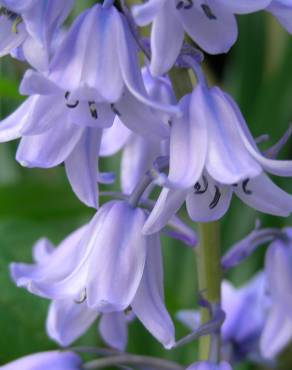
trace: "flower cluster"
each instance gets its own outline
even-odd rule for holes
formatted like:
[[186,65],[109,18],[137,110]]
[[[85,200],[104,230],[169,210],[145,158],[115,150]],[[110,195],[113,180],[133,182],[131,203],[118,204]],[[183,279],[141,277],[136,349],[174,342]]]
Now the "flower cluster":
[[[15,159],[24,167],[52,168],[63,163],[72,190],[84,205],[95,209],[96,213],[88,223],[75,230],[56,247],[48,239],[39,239],[33,249],[34,264],[12,263],[10,267],[11,275],[17,286],[24,287],[31,293],[51,300],[46,325],[48,336],[63,347],[69,346],[99,318],[99,332],[105,343],[115,350],[115,355],[124,351],[127,344],[127,326],[135,317],[167,349],[179,346],[182,340],[176,340],[174,325],[165,303],[163,283],[163,266],[160,239],[162,232],[193,248],[197,246],[197,235],[176,214],[185,202],[189,217],[192,221],[206,223],[218,220],[228,211],[233,193],[247,205],[261,212],[286,217],[292,212],[292,196],[277,186],[268,175],[292,177],[292,161],[276,159],[278,153],[291,134],[289,129],[280,141],[263,153],[233,98],[218,87],[209,85],[202,68],[203,52],[213,54],[226,53],[237,40],[236,15],[262,11],[270,12],[292,34],[292,2],[284,0],[149,0],[129,8],[124,1],[105,0],[83,11],[68,28],[64,24],[74,5],[74,0],[0,0],[0,56],[9,55],[29,64],[18,89],[26,98],[17,110],[0,122],[0,142],[20,139]],[[223,310],[226,316],[222,329],[221,363],[211,350],[208,361],[199,361],[189,366],[188,370],[230,370],[233,364],[244,359],[264,362],[273,361],[292,337],[292,301],[289,293],[291,284],[292,230],[257,229],[233,246],[220,262],[224,271],[239,263],[259,245],[271,240],[267,253],[265,269],[243,287],[236,289],[227,281],[222,281],[222,302],[210,302],[204,298],[201,304],[210,310],[211,321],[200,327],[199,311],[179,311],[178,318],[192,330],[191,337],[209,334],[213,339],[220,332],[219,313]],[[80,369],[81,359],[72,352],[49,352],[28,356],[0,368],[7,369]],[[122,151],[120,172],[121,192],[110,194],[113,198],[100,206],[98,185],[114,183],[116,173],[99,171],[99,158],[112,156]],[[189,71],[197,78],[193,91],[178,95],[177,87],[168,73],[174,67]],[[151,25],[149,42],[139,36],[139,26]],[[152,196],[155,185],[162,189],[156,199]],[[130,355],[119,364],[135,361]],[[149,359],[148,368],[156,368]]]

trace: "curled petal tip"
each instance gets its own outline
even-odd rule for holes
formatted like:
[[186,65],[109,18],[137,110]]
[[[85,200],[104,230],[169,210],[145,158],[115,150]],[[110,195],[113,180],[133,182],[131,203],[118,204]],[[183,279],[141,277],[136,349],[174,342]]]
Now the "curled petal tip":
[[151,223],[149,223],[146,221],[142,229],[142,234],[146,235],[150,235],[156,232],[157,231],[155,227],[156,226]]
[[172,339],[168,339],[170,340],[164,343],[163,344],[164,348],[168,350],[170,350],[175,347],[175,345],[176,343],[174,338],[170,338]]

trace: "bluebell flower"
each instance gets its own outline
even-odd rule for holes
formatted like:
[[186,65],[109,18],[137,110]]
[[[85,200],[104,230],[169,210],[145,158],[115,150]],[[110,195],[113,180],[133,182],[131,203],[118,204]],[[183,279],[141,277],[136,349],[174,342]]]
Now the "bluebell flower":
[[72,234],[43,262],[35,265],[17,264],[12,264],[11,269],[12,277],[19,286],[24,286],[31,292],[54,300],[67,299],[79,300],[86,295],[86,302],[89,308],[103,313],[122,312],[130,307],[135,315],[152,334],[156,338],[167,348],[174,346],[174,329],[173,324],[164,304],[162,259],[161,255],[159,235],[155,234],[147,237],[142,234],[142,227],[146,218],[146,212],[138,208],[134,209],[125,201],[112,201],[102,206],[90,223]]
[[139,101],[154,108],[168,111],[173,114],[179,113],[178,107],[166,105],[149,98],[145,89],[137,57],[138,47],[134,39],[124,16],[113,6],[102,6],[98,4],[84,11],[74,22],[51,62],[49,69],[49,78],[61,88],[69,91],[73,99],[85,99],[98,102],[103,101],[115,104],[127,90]]
[[[98,201],[97,182],[109,182],[113,178],[106,178],[98,172],[97,166],[99,151],[100,140],[102,133],[101,129],[112,125],[116,115],[116,120],[122,119],[129,128],[143,135],[148,136],[156,143],[168,136],[169,130],[167,120],[168,114],[153,111],[132,97],[130,93],[126,93],[116,105],[103,102],[97,103],[93,101],[79,100],[74,100],[70,94],[48,79],[47,75],[30,70],[25,74],[20,87],[21,92],[31,96],[13,113],[1,122],[0,131],[0,141],[8,141],[21,137],[16,157],[21,164],[28,167],[50,168],[58,165],[63,162],[71,185],[80,200],[89,206],[97,207]],[[158,101],[157,91],[153,86],[149,86],[149,90],[156,101]]]
[[[222,308],[227,316],[222,326],[222,354],[223,358],[227,358],[230,362],[241,361],[254,355],[259,353],[259,341],[266,319],[266,314],[269,303],[269,299],[266,294],[266,287],[265,275],[262,271],[242,286],[236,289],[229,281],[225,280],[222,283]],[[182,310],[177,313],[177,318],[191,330],[195,330],[200,324],[200,319],[199,312],[194,310]]]
[[133,8],[133,14],[138,25],[144,26],[152,22],[151,39],[151,49],[152,53],[151,64],[151,72],[155,75],[159,75],[164,73],[173,66],[178,56],[182,46],[185,32],[203,49],[210,54],[226,53],[237,39],[237,26],[234,14],[241,14],[253,12],[266,8],[272,0],[211,0],[207,1],[187,0],[149,0],[141,5],[135,5]]
[[271,159],[261,153],[258,148],[238,107],[231,97],[216,87],[210,89],[205,86],[198,84],[191,95],[185,96],[179,103],[184,116],[172,120],[170,143],[170,154],[169,173],[162,191],[145,225],[144,232],[149,233],[159,230],[175,212],[179,209],[185,200],[188,213],[192,220],[206,222],[218,219],[224,215],[229,207],[233,192],[249,206],[262,212],[280,216],[288,216],[292,210],[292,197],[281,189],[269,179],[265,172],[280,176],[292,176],[292,161]]
[[261,352],[263,356],[271,359],[280,353],[288,344],[292,338],[292,296],[291,292],[292,276],[291,264],[292,262],[292,228],[287,228],[283,230],[286,234],[286,238],[276,240],[272,242],[267,251],[265,265],[267,280],[268,291],[271,297],[271,305],[266,323],[261,337],[260,346]]
[[[104,341],[111,347],[121,351],[125,349],[127,342],[127,323],[133,319],[133,314],[126,312],[116,312],[100,314],[97,310],[91,309],[87,306],[85,296],[84,300],[76,301],[71,298],[65,299],[55,300],[50,303],[46,323],[46,327],[48,336],[62,346],[68,346],[71,344],[87,331],[88,328],[101,316],[99,323],[99,331]],[[44,237],[36,242],[33,248],[33,257],[35,262],[39,264],[44,264],[55,250],[55,248],[51,242]]]
[[70,114],[70,110],[63,101],[58,100],[57,95],[42,96],[36,95],[29,98],[13,113],[1,122],[0,137],[0,142],[21,138],[16,155],[16,159],[24,166],[32,168],[36,167],[49,168],[56,166],[64,162],[67,175],[73,190],[79,198],[82,201],[89,206],[97,208],[98,204],[98,181],[103,182],[102,175],[99,174],[97,165],[98,161],[98,156],[102,132],[101,128],[87,127],[73,123]]
[[[73,7],[74,0],[50,0],[49,2],[45,0],[26,0],[22,1],[8,0],[0,0],[0,56],[13,52],[15,48],[21,48],[21,56],[37,69],[45,71],[48,67],[49,61],[52,55],[52,46],[55,38],[60,30],[60,27]],[[14,55],[20,54],[19,52],[12,54]]]
[[58,370],[80,370],[82,364],[81,360],[79,356],[72,352],[51,351],[49,352],[45,352],[37,353],[23,357],[0,367],[1,370]]

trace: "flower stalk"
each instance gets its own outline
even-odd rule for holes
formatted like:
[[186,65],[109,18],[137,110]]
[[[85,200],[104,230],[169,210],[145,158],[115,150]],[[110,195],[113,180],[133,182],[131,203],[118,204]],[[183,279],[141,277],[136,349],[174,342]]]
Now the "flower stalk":
[[[198,248],[195,249],[197,263],[198,285],[199,291],[203,299],[209,302],[212,307],[220,305],[221,297],[221,281],[220,248],[220,227],[218,222],[212,222],[208,223],[199,223],[199,236],[200,240]],[[199,338],[199,360],[206,360],[211,356],[213,361],[219,362],[220,358],[220,328],[211,336],[206,336]],[[211,319],[210,315],[211,315],[210,309],[206,307],[202,307],[200,311],[201,313],[201,324],[203,324]]]
[[183,370],[184,368],[176,363],[161,359],[152,357],[127,354],[123,354],[91,361],[83,365],[82,370],[89,370],[102,369],[113,366],[118,365],[127,365],[146,366],[152,369],[167,370]]
[[[199,223],[199,236],[200,240],[199,245],[195,250],[197,267],[198,284],[198,288],[202,298],[210,303],[212,307],[220,307],[221,299],[221,277],[222,273],[221,269],[220,238],[220,229],[219,222],[212,222],[208,223]],[[199,338],[199,349],[198,360],[203,361],[209,359],[216,362],[220,362],[220,327],[212,336],[208,335]],[[169,74],[177,99],[179,99],[185,94],[192,90],[192,84],[188,69],[172,69]],[[201,325],[212,319],[210,309],[206,307],[202,307],[200,311],[201,317]]]

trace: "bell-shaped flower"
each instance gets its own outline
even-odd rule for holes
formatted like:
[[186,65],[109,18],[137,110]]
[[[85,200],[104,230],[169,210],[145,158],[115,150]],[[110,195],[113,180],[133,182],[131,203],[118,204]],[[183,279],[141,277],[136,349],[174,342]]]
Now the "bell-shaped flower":
[[216,87],[210,89],[198,83],[191,96],[184,97],[180,103],[183,113],[183,117],[173,119],[171,127],[169,175],[165,182],[166,186],[162,191],[145,225],[144,232],[149,233],[159,230],[186,200],[188,214],[193,221],[207,222],[219,219],[227,212],[233,192],[249,206],[262,212],[280,216],[288,216],[292,210],[292,197],[270,180],[265,171],[277,176],[292,176],[292,161],[271,159],[261,153],[258,148],[238,107],[231,97]]
[[[47,70],[52,53],[52,49],[54,40],[60,30],[60,27],[70,12],[75,0],[26,0],[22,1],[8,0],[0,0],[0,57],[14,51],[15,48],[21,48],[21,54],[31,65],[40,70]],[[13,53],[14,56],[19,53]]]
[[0,367],[3,370],[53,370],[81,370],[82,361],[79,356],[72,352],[66,351],[67,352],[57,351],[51,351],[47,352],[43,352],[37,353],[20,358]]
[[220,364],[216,364],[210,361],[203,361],[192,364],[185,370],[232,370],[231,366],[226,362],[220,362]]
[[20,88],[22,92],[31,95],[17,110],[1,122],[0,129],[0,141],[4,142],[18,138],[21,138],[16,157],[23,166],[31,167],[50,168],[58,165],[64,162],[68,178],[74,191],[81,201],[92,207],[97,207],[98,199],[97,182],[107,182],[99,172],[97,166],[102,128],[111,126],[115,115],[111,108],[108,104],[101,103],[97,105],[93,102],[71,100],[70,95],[48,80],[42,74],[29,70],[25,74]]
[[131,307],[135,315],[152,334],[156,338],[167,348],[174,346],[174,329],[173,324],[164,304],[162,262],[159,235],[155,234],[148,237],[142,234],[142,227],[147,216],[145,211],[139,208],[132,208],[126,201],[112,201],[102,206],[89,224],[69,236],[44,262],[36,265],[12,264],[11,269],[12,276],[18,286],[24,286],[33,293],[55,300],[68,298],[79,300],[85,296],[88,307],[103,313],[121,312]]
[[273,0],[269,6],[268,5],[267,11],[274,15],[278,20],[283,27],[290,33],[292,33],[292,1],[290,0]]
[[149,0],[141,5],[135,5],[133,8],[133,14],[137,24],[141,26],[144,26],[152,22],[151,37],[151,50],[152,54],[151,63],[151,72],[155,75],[160,75],[168,71],[174,64],[180,52],[183,42],[185,32],[204,50],[211,54],[217,54],[227,52],[235,42],[237,38],[237,26],[234,14],[241,14],[254,12],[266,8],[272,0],[205,0],[201,1],[193,0]]
[[[52,301],[49,307],[46,324],[47,333],[49,337],[55,341],[60,345],[65,347],[70,345],[82,335],[86,332],[89,327],[95,322],[100,315],[98,311],[87,306],[86,297],[83,300],[77,301],[71,298],[56,300]],[[121,351],[125,349],[127,342],[127,324],[132,319],[132,315],[126,312],[102,313],[99,324],[99,331],[104,341],[111,347]],[[33,247],[33,257],[35,262],[39,264],[44,263],[50,258],[51,254],[55,252],[55,247],[46,239],[44,238],[37,241]]]
[[[0,133],[0,141],[6,141],[14,139],[24,135],[33,135],[41,133],[53,126],[59,119],[60,114],[65,116],[67,121],[84,127],[97,127],[101,128],[110,127],[114,121],[114,117],[118,116],[129,129],[142,135],[150,137],[154,139],[169,137],[168,115],[161,113],[146,106],[138,100],[126,89],[117,103],[111,103],[103,101],[95,101],[93,96],[89,97],[85,95],[80,99],[76,99],[69,91],[64,88],[60,87],[50,79],[47,73],[40,73],[29,69],[25,74],[20,86],[20,93],[30,96],[19,108],[16,112],[1,122]],[[159,99],[153,91],[154,99]]]
[[151,107],[174,114],[178,114],[179,110],[176,106],[166,105],[152,99],[147,94],[143,81],[138,61],[138,47],[130,30],[127,22],[123,15],[112,5],[103,5],[97,4],[91,8],[84,11],[74,22],[60,47],[53,58],[49,68],[49,78],[61,88],[71,93],[74,99],[82,99],[86,96],[88,100],[109,102],[113,104],[120,100],[123,94],[127,91],[140,102]]
[[269,311],[267,320],[261,337],[260,346],[261,352],[264,357],[273,358],[283,350],[292,339],[292,296],[291,292],[292,276],[291,266],[292,260],[292,232],[291,227],[283,230],[286,234],[286,238],[279,239],[271,243],[267,252],[265,264],[267,279],[268,290],[271,297],[271,307]]
[[[99,175],[98,168],[98,158],[100,143],[102,132],[101,128],[79,125],[72,121],[70,110],[66,105],[65,101],[58,99],[58,96],[54,95],[42,96],[38,94],[29,98],[13,113],[1,122],[0,133],[0,142],[7,141],[22,137],[17,151],[16,158],[21,165],[32,168],[36,167],[43,168],[49,168],[54,167],[64,162],[68,178],[73,190],[82,202],[94,208],[98,206],[98,181],[103,182],[102,175]],[[84,108],[83,117],[86,121],[86,111]],[[101,122],[108,122],[108,120],[104,120]]]
[[[222,308],[226,315],[225,320],[222,326],[222,355],[224,359],[228,353],[228,358],[231,362],[243,360],[258,352],[259,341],[266,319],[266,310],[269,305],[265,290],[266,286],[264,273],[260,272],[245,284],[239,288],[235,288],[229,281],[225,280],[222,283]],[[177,313],[177,318],[185,325],[193,331],[199,326],[200,320],[199,312],[194,310],[182,310]]]

